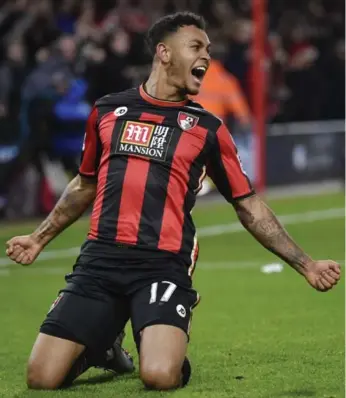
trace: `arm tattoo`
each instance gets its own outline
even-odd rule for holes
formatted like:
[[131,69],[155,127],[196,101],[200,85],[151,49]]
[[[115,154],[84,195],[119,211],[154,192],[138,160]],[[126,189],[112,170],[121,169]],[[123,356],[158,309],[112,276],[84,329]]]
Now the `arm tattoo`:
[[[240,203],[236,205],[237,214],[241,222],[244,226],[263,246],[286,262],[300,273],[304,273],[309,262],[313,260],[297,245],[289,235],[273,213],[259,198],[255,197],[254,199],[250,198],[247,205]],[[251,201],[255,201],[252,206]]]
[[32,235],[34,239],[44,246],[51,240],[80,217],[88,207],[94,199],[95,195],[95,184],[81,184],[81,177],[77,176],[67,187],[53,210]]

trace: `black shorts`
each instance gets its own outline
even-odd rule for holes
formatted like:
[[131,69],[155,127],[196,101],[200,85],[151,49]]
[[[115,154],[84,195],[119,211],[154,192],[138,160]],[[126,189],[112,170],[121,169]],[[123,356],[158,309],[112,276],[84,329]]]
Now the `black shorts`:
[[[90,259],[80,258],[73,271],[66,276],[67,286],[59,292],[58,297],[51,307],[40,329],[42,333],[74,341],[84,345],[90,350],[95,351],[106,350],[112,346],[116,337],[123,329],[128,321],[131,320],[134,337],[138,345],[140,331],[149,325],[162,324],[172,325],[182,329],[189,336],[190,325],[192,310],[200,300],[197,292],[188,286],[191,282],[186,272],[186,282],[182,282],[183,276],[175,265],[170,263],[161,267],[159,260],[121,260],[100,260],[89,262]],[[144,266],[143,270],[140,265]]]

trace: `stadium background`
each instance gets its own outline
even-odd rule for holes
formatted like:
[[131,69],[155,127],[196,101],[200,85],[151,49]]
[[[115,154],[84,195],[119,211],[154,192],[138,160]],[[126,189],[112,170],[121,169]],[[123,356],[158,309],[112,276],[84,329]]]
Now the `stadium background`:
[[[195,99],[225,120],[236,139],[244,167],[259,187],[290,184],[343,178],[344,166],[344,91],[345,79],[344,2],[340,0],[312,0],[304,2],[289,0],[231,0],[210,1],[196,0],[165,1],[153,0],[105,0],[101,1],[53,0],[11,0],[0,3],[0,217],[12,219],[48,213],[68,180],[77,170],[86,117],[94,100],[108,93],[120,91],[141,83],[148,74],[150,67],[150,57],[146,50],[144,34],[150,24],[165,13],[185,9],[203,13],[208,23],[208,32],[213,43],[213,64],[204,82],[202,93]],[[256,26],[261,19],[258,9],[262,3],[265,11],[264,22]]]
[[[66,184],[77,170],[86,119],[93,101],[103,95],[139,84],[149,73],[150,59],[145,49],[144,33],[150,24],[165,13],[186,9],[204,14],[208,22],[210,37],[213,43],[213,67],[208,73],[198,100],[225,120],[234,135],[244,166],[250,177],[285,223],[290,233],[316,258],[332,258],[344,264],[344,231],[345,75],[344,2],[340,0],[228,0],[211,1],[203,0],[102,0],[1,0],[0,7],[0,237],[2,248],[12,235],[28,233],[37,225],[37,220],[49,212]],[[306,286],[305,282],[243,232],[229,206],[222,202],[211,186],[207,185],[194,213],[200,236],[201,252],[195,283],[203,298],[194,318],[192,343],[190,351],[195,371],[190,388],[175,394],[179,396],[252,398],[293,397],[344,397],[344,317],[343,282],[331,294],[319,295]],[[63,275],[69,272],[87,231],[87,220],[82,219],[51,244],[37,262],[28,269],[10,264],[3,253],[0,257],[0,337],[0,397],[36,397],[35,393],[25,392],[24,365],[39,325],[63,282]],[[78,387],[63,396],[138,396],[140,385],[137,379],[131,376],[116,382],[94,370],[83,377]],[[265,25],[255,25],[262,18],[254,10],[265,6]],[[106,383],[99,385],[86,382],[89,375]],[[259,44],[258,30],[265,28],[263,42]],[[127,345],[134,351],[129,332]]]

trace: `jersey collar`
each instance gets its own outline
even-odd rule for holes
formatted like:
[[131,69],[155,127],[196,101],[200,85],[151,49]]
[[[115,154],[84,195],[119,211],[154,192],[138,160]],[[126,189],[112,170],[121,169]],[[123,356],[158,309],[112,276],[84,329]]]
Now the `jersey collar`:
[[151,96],[145,91],[144,87],[144,83],[142,84],[141,84],[139,88],[139,92],[142,98],[146,101],[154,105],[164,107],[180,107],[185,105],[188,103],[188,99],[181,101],[171,101],[161,100]]

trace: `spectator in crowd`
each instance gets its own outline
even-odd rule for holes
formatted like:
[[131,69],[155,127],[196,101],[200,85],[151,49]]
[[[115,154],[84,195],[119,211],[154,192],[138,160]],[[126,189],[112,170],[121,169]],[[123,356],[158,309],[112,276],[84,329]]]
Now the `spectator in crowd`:
[[[318,70],[317,63],[319,56],[319,51],[311,42],[306,25],[299,24],[292,29],[289,39],[288,51],[288,58],[286,68],[286,82],[291,95],[286,108],[286,114],[287,120],[312,120],[316,120],[321,112],[321,96],[319,80],[320,78]],[[309,102],[309,106],[305,105]]]
[[253,34],[253,24],[251,20],[247,19],[239,19],[235,21],[232,31],[231,41],[229,47],[225,60],[225,67],[239,82],[244,93],[246,94],[247,98],[250,98],[249,76],[250,68],[250,56],[251,42]]
[[45,94],[45,90],[50,88],[54,74],[59,73],[64,74],[72,78],[75,72],[77,57],[75,40],[73,36],[61,36],[49,52],[47,59],[45,59],[40,63],[38,63],[36,67],[26,79],[22,92],[24,99],[31,99]]
[[90,43],[89,48],[85,48],[85,55],[88,59],[86,72],[86,76],[89,83],[89,98],[91,102],[111,92],[122,91],[131,87],[132,81],[130,77],[130,65],[129,52],[131,43],[129,35],[126,31],[119,29],[106,38],[105,48]]
[[52,3],[49,1],[41,0],[36,2],[32,8],[30,17],[33,18],[31,25],[26,31],[23,36],[28,55],[28,63],[33,67],[36,63],[36,56],[39,50],[43,48],[46,48],[52,44],[59,36],[61,34],[55,24]]
[[[72,178],[78,173],[80,150],[82,146],[86,122],[91,110],[90,104],[85,100],[85,96],[87,89],[87,82],[80,78],[69,81],[56,81],[56,85],[61,85],[61,90],[57,89],[58,95],[52,103],[51,114],[48,126],[52,136],[50,152],[53,158],[60,160],[63,166]],[[67,79],[63,76],[60,76],[60,79]]]
[[25,48],[21,42],[16,41],[14,42],[10,42],[6,51],[6,57],[0,68],[0,123],[1,133],[4,139],[4,135],[10,139],[13,139],[14,135],[18,134],[19,132],[18,116],[21,104],[21,90],[26,77],[29,71],[26,61],[26,53]]

